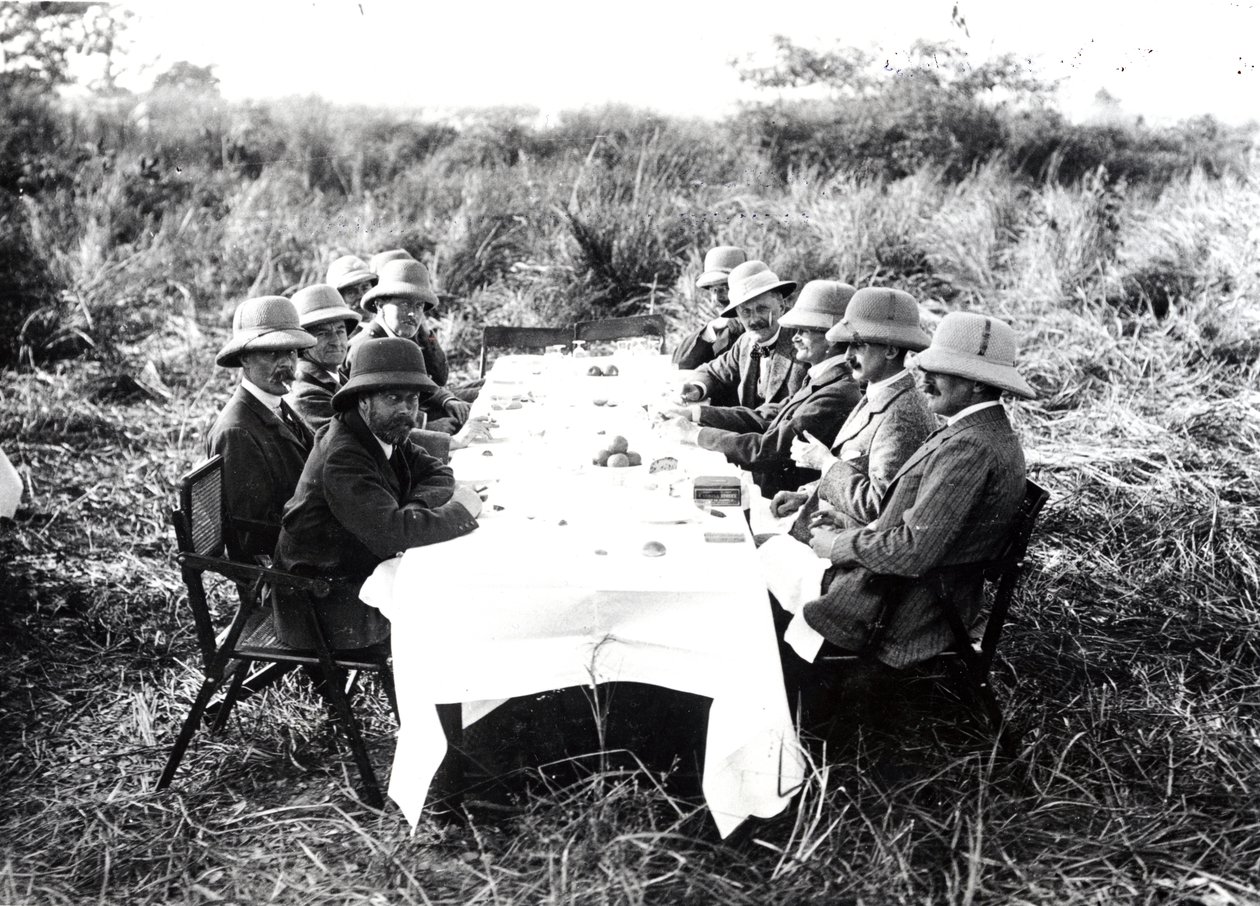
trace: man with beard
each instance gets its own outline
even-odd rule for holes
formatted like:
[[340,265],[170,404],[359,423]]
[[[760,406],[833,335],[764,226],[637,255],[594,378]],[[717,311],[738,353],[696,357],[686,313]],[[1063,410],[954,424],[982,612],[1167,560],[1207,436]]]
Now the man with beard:
[[819,474],[794,465],[790,454],[794,439],[807,433],[830,441],[861,395],[844,356],[844,345],[829,342],[829,330],[839,323],[854,292],[853,286],[835,281],[809,281],[801,291],[793,308],[779,320],[781,326],[792,329],[797,361],[808,366],[807,381],[772,417],[765,419],[760,431],[726,430],[722,425],[722,417],[739,410],[711,407],[707,426],[700,427],[684,419],[676,419],[670,426],[680,440],[723,453],[728,461],[750,471],[763,496],[770,497],[786,488],[794,488]]
[[281,513],[296,485],[312,443],[312,433],[283,399],[295,377],[298,351],[313,347],[317,340],[302,329],[293,302],[278,296],[265,296],[241,302],[234,314],[232,337],[215,358],[221,367],[241,368],[240,385],[219,414],[207,438],[207,455],[223,455],[223,480],[228,528],[228,555],[235,560],[254,561],[271,556],[277,540]]
[[[674,352],[672,360],[679,369],[695,369],[721,355],[743,334],[744,328],[738,319],[720,315],[705,324],[701,329],[685,339]],[[705,256],[702,273],[695,283],[698,288],[707,292],[719,312],[729,305],[729,275],[732,269],[748,259],[743,249],[731,246],[718,246],[710,250]],[[713,404],[724,405],[735,403],[733,398],[712,400]]]
[[791,281],[782,281],[761,261],[753,260],[737,265],[729,275],[729,302],[722,316],[736,315],[746,331],[725,353],[697,369],[695,381],[685,384],[681,393],[682,402],[691,404],[670,412],[704,426],[710,424],[709,415],[698,403],[723,392],[734,396],[737,406],[724,407],[723,426],[729,430],[756,431],[773,412],[799,390],[805,379],[808,366],[796,361],[790,331],[782,331],[778,322],[785,301],[795,291],[797,284]]
[[[425,373],[419,347],[400,337],[367,340],[360,346],[352,376],[333,398],[334,417],[317,439],[294,494],[285,509],[275,560],[281,568],[303,575],[327,578],[333,586],[332,594],[317,601],[318,612],[329,646],[338,649],[362,648],[379,643],[388,636],[388,620],[359,600],[358,589],[379,563],[411,548],[452,539],[475,530],[482,503],[475,492],[455,484],[452,471],[408,439],[417,422],[420,399],[435,386]],[[281,595],[275,600],[276,630],[283,642],[300,647],[312,647],[303,603]]]
[[903,667],[934,656],[952,643],[951,629],[935,602],[938,592],[953,600],[966,624],[972,623],[982,602],[983,576],[970,565],[988,560],[1000,551],[1025,493],[1025,463],[1022,448],[1000,400],[1004,391],[1029,400],[1036,394],[1015,368],[1016,336],[1004,321],[976,312],[952,312],[941,321],[928,349],[916,357],[929,409],[947,421],[903,463],[885,492],[879,514],[870,525],[839,531],[829,526],[814,528],[810,546],[826,568],[812,586],[823,594],[805,602],[783,636],[801,658],[793,662],[785,653],[785,677],[802,670],[826,646],[849,651],[862,649],[883,600],[878,586],[870,581],[875,573],[914,579],[893,615],[877,657],[888,666]]

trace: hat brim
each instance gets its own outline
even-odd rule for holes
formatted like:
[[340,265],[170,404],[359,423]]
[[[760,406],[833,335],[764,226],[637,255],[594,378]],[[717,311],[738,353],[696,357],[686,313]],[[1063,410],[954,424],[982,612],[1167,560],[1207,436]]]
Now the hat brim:
[[352,271],[342,276],[333,286],[339,291],[351,286],[368,281],[374,287],[379,281],[379,276],[372,272],[365,269]]
[[241,367],[240,355],[250,351],[272,351],[289,350],[300,351],[315,346],[318,341],[303,329],[285,329],[283,330],[272,330],[243,337],[234,337],[222,348],[216,357],[216,364],[222,367],[234,368]]
[[343,306],[317,310],[301,316],[301,325],[303,329],[338,320],[345,321],[347,331],[351,330],[362,321],[362,316],[357,312]]
[[387,372],[375,372],[359,376],[352,374],[348,382],[333,395],[332,404],[335,411],[344,411],[352,405],[355,397],[364,392],[386,389],[404,389],[435,390],[439,387],[427,374],[413,370]]
[[703,272],[696,281],[696,286],[700,288],[710,288],[714,286],[720,285],[728,282],[729,274],[730,270],[716,270]]
[[869,324],[857,322],[849,323],[842,321],[827,331],[827,340],[833,343],[849,343],[856,342],[879,343],[917,352],[925,350],[930,346],[930,338],[921,328],[885,323],[873,323]]
[[424,303],[426,314],[438,308],[438,301],[436,295],[429,290],[410,283],[398,282],[391,282],[377,285],[368,291],[360,301],[361,308],[368,312],[376,313],[380,301],[395,298],[409,298]]
[[779,281],[779,282],[759,290],[753,294],[737,301],[732,299],[720,313],[720,317],[728,317],[734,315],[739,305],[753,300],[767,293],[776,291],[781,293],[785,299],[791,296],[796,290],[799,284],[795,281]]
[[916,355],[913,364],[922,370],[942,373],[977,381],[1007,391],[1025,399],[1031,400],[1036,398],[1036,392],[1018,372],[1014,367],[947,350],[929,347]]
[[783,326],[794,328],[800,328],[826,332],[836,323],[834,319],[822,312],[802,311],[793,310],[786,313],[778,319],[778,323]]

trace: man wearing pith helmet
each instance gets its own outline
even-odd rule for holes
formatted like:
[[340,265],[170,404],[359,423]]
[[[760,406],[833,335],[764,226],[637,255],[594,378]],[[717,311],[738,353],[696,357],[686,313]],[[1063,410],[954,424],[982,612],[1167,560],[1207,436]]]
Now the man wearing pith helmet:
[[232,337],[215,358],[218,366],[241,369],[240,385],[219,414],[207,440],[207,455],[222,454],[226,514],[229,523],[228,552],[235,559],[250,560],[271,555],[277,538],[281,513],[295,486],[312,443],[311,433],[283,398],[295,378],[298,352],[316,346],[316,339],[300,327],[299,317],[291,300],[277,296],[266,296],[241,302],[234,314]]
[[[684,385],[681,396],[684,403],[697,403],[726,390],[733,392],[738,406],[753,409],[768,404],[781,404],[794,395],[804,381],[807,367],[796,360],[790,331],[781,330],[779,322],[786,300],[796,291],[796,282],[781,280],[764,262],[753,260],[734,266],[728,278],[730,297],[722,316],[736,315],[746,331],[726,352],[696,370],[696,380]],[[703,413],[696,406],[676,413],[704,425]]]
[[[299,574],[327,578],[334,586],[331,594],[315,603],[329,647],[341,649],[363,648],[385,640],[389,624],[378,611],[359,602],[359,588],[379,563],[408,549],[451,539],[475,530],[481,502],[475,492],[456,486],[452,470],[410,442],[410,432],[416,427],[420,397],[433,389],[415,344],[403,338],[370,339],[362,345],[353,375],[333,397],[334,416],[316,441],[291,500],[286,507],[275,559],[280,567]],[[282,640],[298,647],[310,647],[314,642],[305,619],[305,603],[280,596],[276,600],[276,628]]]
[[352,309],[357,309],[363,294],[378,282],[378,277],[361,259],[353,255],[348,255],[337,258],[329,267],[324,282],[338,291],[345,305]]
[[808,367],[806,382],[786,403],[769,417],[762,416],[761,430],[747,431],[743,418],[730,418],[731,429],[726,428],[727,417],[745,410],[711,406],[704,428],[679,418],[671,426],[681,440],[724,453],[728,461],[750,471],[763,496],[770,497],[784,488],[793,488],[819,475],[794,465],[790,453],[794,438],[807,433],[829,442],[861,396],[844,354],[844,345],[828,342],[829,332],[844,315],[855,288],[841,282],[820,280],[806,283],[792,309],[780,319],[781,326],[795,332],[792,340],[798,361]]
[[332,416],[331,398],[343,383],[338,371],[344,363],[348,347],[348,336],[359,324],[362,316],[345,305],[340,293],[329,284],[317,284],[295,292],[292,300],[298,312],[301,326],[316,339],[316,345],[300,353],[294,382],[286,400],[303,419],[312,432],[317,432]]
[[[718,315],[682,342],[674,352],[672,359],[679,369],[694,369],[714,359],[728,349],[744,331],[743,325],[735,318]],[[709,250],[704,259],[703,270],[696,282],[698,288],[708,293],[720,313],[729,303],[728,277],[732,269],[748,259],[743,249],[732,246],[719,246]],[[717,404],[730,404],[733,400],[716,400]]]
[[877,517],[884,492],[902,465],[936,427],[936,420],[905,364],[907,355],[926,349],[931,341],[920,325],[920,310],[911,294],[891,288],[868,287],[856,292],[843,319],[827,333],[829,341],[846,344],[847,358],[856,380],[865,385],[864,395],[829,446],[798,440],[794,445],[794,459],[805,468],[817,469],[824,477],[817,486],[777,494],[771,510],[776,517],[800,511],[791,535],[808,544],[811,527],[828,522],[837,528],[853,528],[869,524]]
[[1022,448],[1002,406],[1002,393],[1032,400],[1036,394],[1015,368],[1016,338],[1011,327],[999,319],[976,312],[952,312],[941,321],[929,347],[916,359],[929,409],[946,421],[902,464],[885,493],[879,515],[871,525],[837,532],[829,527],[813,529],[811,547],[830,564],[823,577],[823,595],[806,602],[785,633],[785,640],[807,661],[812,661],[823,644],[846,650],[862,648],[881,599],[868,581],[871,573],[917,578],[896,609],[877,657],[889,666],[900,667],[924,660],[944,650],[952,641],[951,631],[934,598],[939,590],[952,599],[967,624],[974,620],[982,601],[983,576],[966,565],[983,562],[999,554],[1025,493],[1025,462]]

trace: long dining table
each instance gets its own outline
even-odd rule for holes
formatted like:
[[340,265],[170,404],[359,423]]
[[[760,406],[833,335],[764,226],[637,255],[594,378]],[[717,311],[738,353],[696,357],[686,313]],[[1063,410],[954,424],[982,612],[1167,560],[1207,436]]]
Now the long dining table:
[[[671,441],[652,428],[653,407],[676,394],[680,376],[663,356],[501,356],[490,371],[472,413],[494,418],[493,437],[451,455],[456,480],[482,489],[485,500],[477,531],[441,544],[416,548],[380,565],[362,589],[362,598],[390,618],[400,723],[388,791],[414,828],[447,745],[434,705],[462,702],[465,726],[487,712],[495,702],[571,686],[620,681],[652,684],[711,698],[700,787],[718,830],[725,837],[749,816],[772,817],[784,809],[804,778],[804,760],[788,708],[770,610],[751,535],[739,507],[696,505],[691,489],[696,476],[739,476],[721,455]],[[597,454],[621,437],[642,464],[620,468],[597,465]],[[587,374],[615,364],[613,376]]]

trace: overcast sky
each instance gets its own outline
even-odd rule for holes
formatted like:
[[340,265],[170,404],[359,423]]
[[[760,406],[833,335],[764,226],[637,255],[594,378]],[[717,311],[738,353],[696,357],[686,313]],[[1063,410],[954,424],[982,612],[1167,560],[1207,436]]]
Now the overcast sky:
[[825,3],[802,0],[630,2],[466,2],[429,3],[266,0],[178,3],[167,0],[130,0],[134,61],[158,61],[133,87],[146,87],[152,76],[178,60],[214,65],[229,99],[317,94],[330,100],[445,110],[466,106],[526,105],[547,113],[618,101],[674,114],[723,116],[752,95],[728,61],[755,53],[768,60],[771,34],[781,33],[810,46],[858,45],[892,58],[916,38],[952,39],[979,60],[1008,50],[1024,56],[1041,76],[1060,80],[1060,107],[1073,116],[1085,116],[1099,87],[1119,99],[1125,110],[1161,122],[1209,112],[1233,122],[1260,116],[1256,42],[1260,32],[1259,0],[1197,0],[1191,3],[1078,0],[1032,3],[1009,0],[957,0],[969,36],[950,19],[954,0],[835,0]]

